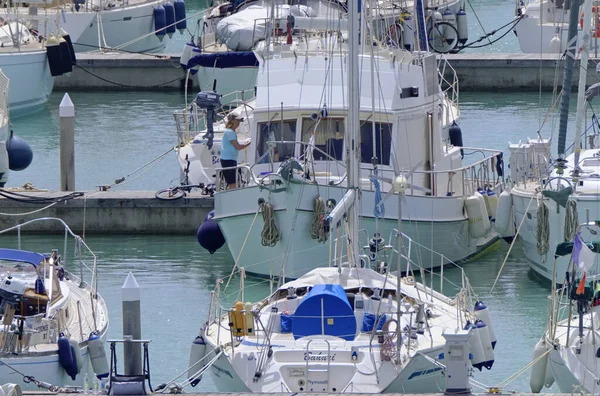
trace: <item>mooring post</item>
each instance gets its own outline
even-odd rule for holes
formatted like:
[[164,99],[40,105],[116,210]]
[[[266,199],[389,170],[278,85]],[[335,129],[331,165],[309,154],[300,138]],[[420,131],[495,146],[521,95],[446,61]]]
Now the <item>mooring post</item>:
[[66,92],[59,106],[60,126],[60,183],[61,191],[75,191],[74,146],[74,137],[75,111],[74,104]]
[[[123,340],[141,340],[141,313],[140,306],[141,295],[139,285],[130,271],[122,287],[122,306],[123,328]],[[142,375],[142,346],[140,343],[124,342],[124,375]]]

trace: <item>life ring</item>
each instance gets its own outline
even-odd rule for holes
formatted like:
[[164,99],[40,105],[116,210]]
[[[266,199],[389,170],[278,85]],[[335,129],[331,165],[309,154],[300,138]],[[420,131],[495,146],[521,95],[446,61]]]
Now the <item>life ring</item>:
[[[592,30],[592,37],[600,37],[600,6],[593,6],[592,9],[593,15],[594,13],[596,17],[595,24],[595,30]],[[583,29],[584,15],[586,14],[582,12],[579,22],[580,28]]]

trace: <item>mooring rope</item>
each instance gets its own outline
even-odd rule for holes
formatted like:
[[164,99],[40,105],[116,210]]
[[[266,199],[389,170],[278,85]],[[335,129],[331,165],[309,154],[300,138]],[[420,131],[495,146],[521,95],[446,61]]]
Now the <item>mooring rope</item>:
[[261,233],[261,242],[263,246],[274,247],[279,240],[281,236],[279,231],[275,223],[274,209],[272,204],[268,202],[264,202],[260,204],[264,223],[263,229]]
[[550,231],[549,226],[549,218],[548,209],[544,202],[543,203],[543,198],[538,198],[537,219],[537,230],[536,234],[537,244],[537,253],[541,256],[546,255],[549,249],[549,235]]
[[568,200],[566,206],[565,220],[564,233],[564,237],[565,241],[570,241],[574,239],[576,230],[579,224],[578,222],[577,205],[575,200]]
[[313,218],[311,228],[311,235],[312,239],[317,239],[319,243],[324,243],[328,240],[328,235],[325,231],[323,225],[325,214],[325,202],[323,198],[319,195],[313,200]]

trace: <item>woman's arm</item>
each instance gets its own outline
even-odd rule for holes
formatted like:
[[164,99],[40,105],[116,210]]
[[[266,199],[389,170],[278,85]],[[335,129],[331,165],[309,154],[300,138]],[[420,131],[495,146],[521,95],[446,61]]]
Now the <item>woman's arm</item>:
[[249,142],[245,144],[240,144],[238,140],[236,138],[235,140],[231,140],[230,142],[234,147],[235,148],[239,151],[244,149],[250,145],[250,142]]

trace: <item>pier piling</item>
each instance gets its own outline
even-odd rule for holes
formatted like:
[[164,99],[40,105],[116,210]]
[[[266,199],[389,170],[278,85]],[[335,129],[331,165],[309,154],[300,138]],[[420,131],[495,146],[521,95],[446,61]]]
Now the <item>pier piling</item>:
[[69,96],[66,92],[59,106],[60,126],[60,183],[61,191],[75,191],[74,155],[74,136],[75,114],[74,105]]
[[[122,299],[123,335],[123,340],[141,340],[141,295],[139,285],[130,271],[121,289]],[[124,342],[124,375],[142,375],[142,346],[140,343]]]

